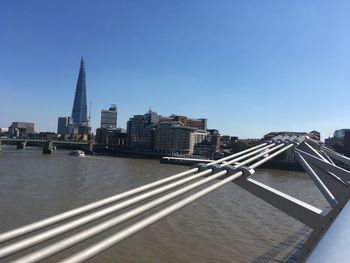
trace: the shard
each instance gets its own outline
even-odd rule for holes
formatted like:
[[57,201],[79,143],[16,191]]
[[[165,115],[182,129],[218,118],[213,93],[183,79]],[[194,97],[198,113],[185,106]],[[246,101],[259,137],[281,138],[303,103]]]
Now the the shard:
[[79,74],[76,88],[73,106],[72,113],[72,120],[74,125],[78,125],[79,126],[84,125],[84,126],[88,124],[87,113],[87,109],[86,88],[86,82],[85,63],[83,57],[81,58]]

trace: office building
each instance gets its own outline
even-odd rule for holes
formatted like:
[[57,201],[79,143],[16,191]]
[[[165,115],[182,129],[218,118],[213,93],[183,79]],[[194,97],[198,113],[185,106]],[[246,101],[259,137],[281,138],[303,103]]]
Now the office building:
[[72,118],[70,117],[59,117],[58,120],[57,130],[57,134],[62,135],[69,134],[69,125],[72,124]]
[[12,122],[11,126],[9,128],[9,135],[18,138],[24,138],[28,136],[29,134],[33,134],[34,132],[34,123],[22,122]]
[[334,137],[339,138],[344,138],[346,133],[349,132],[350,132],[350,129],[337,129],[339,130],[335,130],[334,135]]
[[154,146],[154,134],[155,128],[159,121],[159,115],[155,112],[149,110],[146,114],[142,115],[134,115],[127,123],[127,142],[128,146],[138,150],[153,150]]
[[178,121],[171,122],[160,122],[155,130],[155,142],[154,151],[162,153],[168,153],[193,154],[196,137],[195,133],[196,129],[188,126],[184,126],[182,122]]
[[117,127],[117,109],[116,105],[113,104],[109,109],[110,110],[102,110],[101,113],[101,128],[112,129],[116,129]]

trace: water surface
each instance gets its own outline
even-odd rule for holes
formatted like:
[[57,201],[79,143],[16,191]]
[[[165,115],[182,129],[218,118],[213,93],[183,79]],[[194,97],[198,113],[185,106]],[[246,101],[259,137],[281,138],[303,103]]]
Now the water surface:
[[[279,247],[296,232],[301,229],[303,225],[240,188],[232,183],[208,195],[111,248],[89,262],[233,262],[266,262],[264,255],[273,248]],[[176,173],[187,169],[187,167],[162,164],[157,160],[132,159],[102,156],[89,156],[82,158],[69,156],[66,151],[56,151],[51,155],[43,155],[40,148],[33,148],[18,150],[12,147],[4,146],[0,156],[0,233],[61,212],[107,197]],[[258,170],[254,178],[284,192],[321,208],[326,207],[326,202],[305,173],[274,170]],[[47,260],[47,262],[54,262],[91,244],[127,226],[123,224],[101,235]],[[277,261],[282,259],[293,247],[285,247],[274,257]],[[136,217],[134,223],[143,217]]]

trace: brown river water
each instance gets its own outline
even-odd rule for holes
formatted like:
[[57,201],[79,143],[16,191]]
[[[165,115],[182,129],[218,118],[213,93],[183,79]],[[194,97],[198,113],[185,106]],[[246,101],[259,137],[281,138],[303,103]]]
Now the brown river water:
[[[282,262],[286,255],[292,251],[297,244],[292,237],[305,237],[305,226],[232,183],[230,183],[116,245],[88,261],[91,262],[233,262]],[[162,164],[157,160],[149,160],[100,156],[75,157],[68,155],[67,151],[56,150],[52,155],[43,155],[40,148],[28,148],[24,150],[18,150],[11,146],[2,146],[3,150],[0,154],[0,232],[6,231],[127,190],[188,169],[188,167]],[[265,169],[257,170],[253,178],[279,190],[323,209],[327,205],[322,196],[305,173]],[[100,235],[46,260],[44,262],[56,262],[100,240],[130,224],[130,222],[113,228]],[[133,218],[132,222],[136,222],[145,216]],[[3,262],[9,261],[17,257],[8,257]],[[145,214],[149,215],[160,209],[155,209]]]

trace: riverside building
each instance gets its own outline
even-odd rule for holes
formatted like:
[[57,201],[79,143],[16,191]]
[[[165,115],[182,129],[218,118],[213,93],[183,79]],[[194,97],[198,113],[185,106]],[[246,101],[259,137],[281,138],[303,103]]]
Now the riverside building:
[[136,150],[141,150],[152,151],[154,148],[154,135],[156,126],[159,122],[160,116],[155,112],[150,109],[146,114],[142,115],[134,115],[127,123],[127,145]]
[[193,154],[196,137],[196,129],[192,127],[184,126],[183,122],[177,121],[171,122],[160,122],[155,130],[155,144],[154,151],[161,153],[168,153]]

